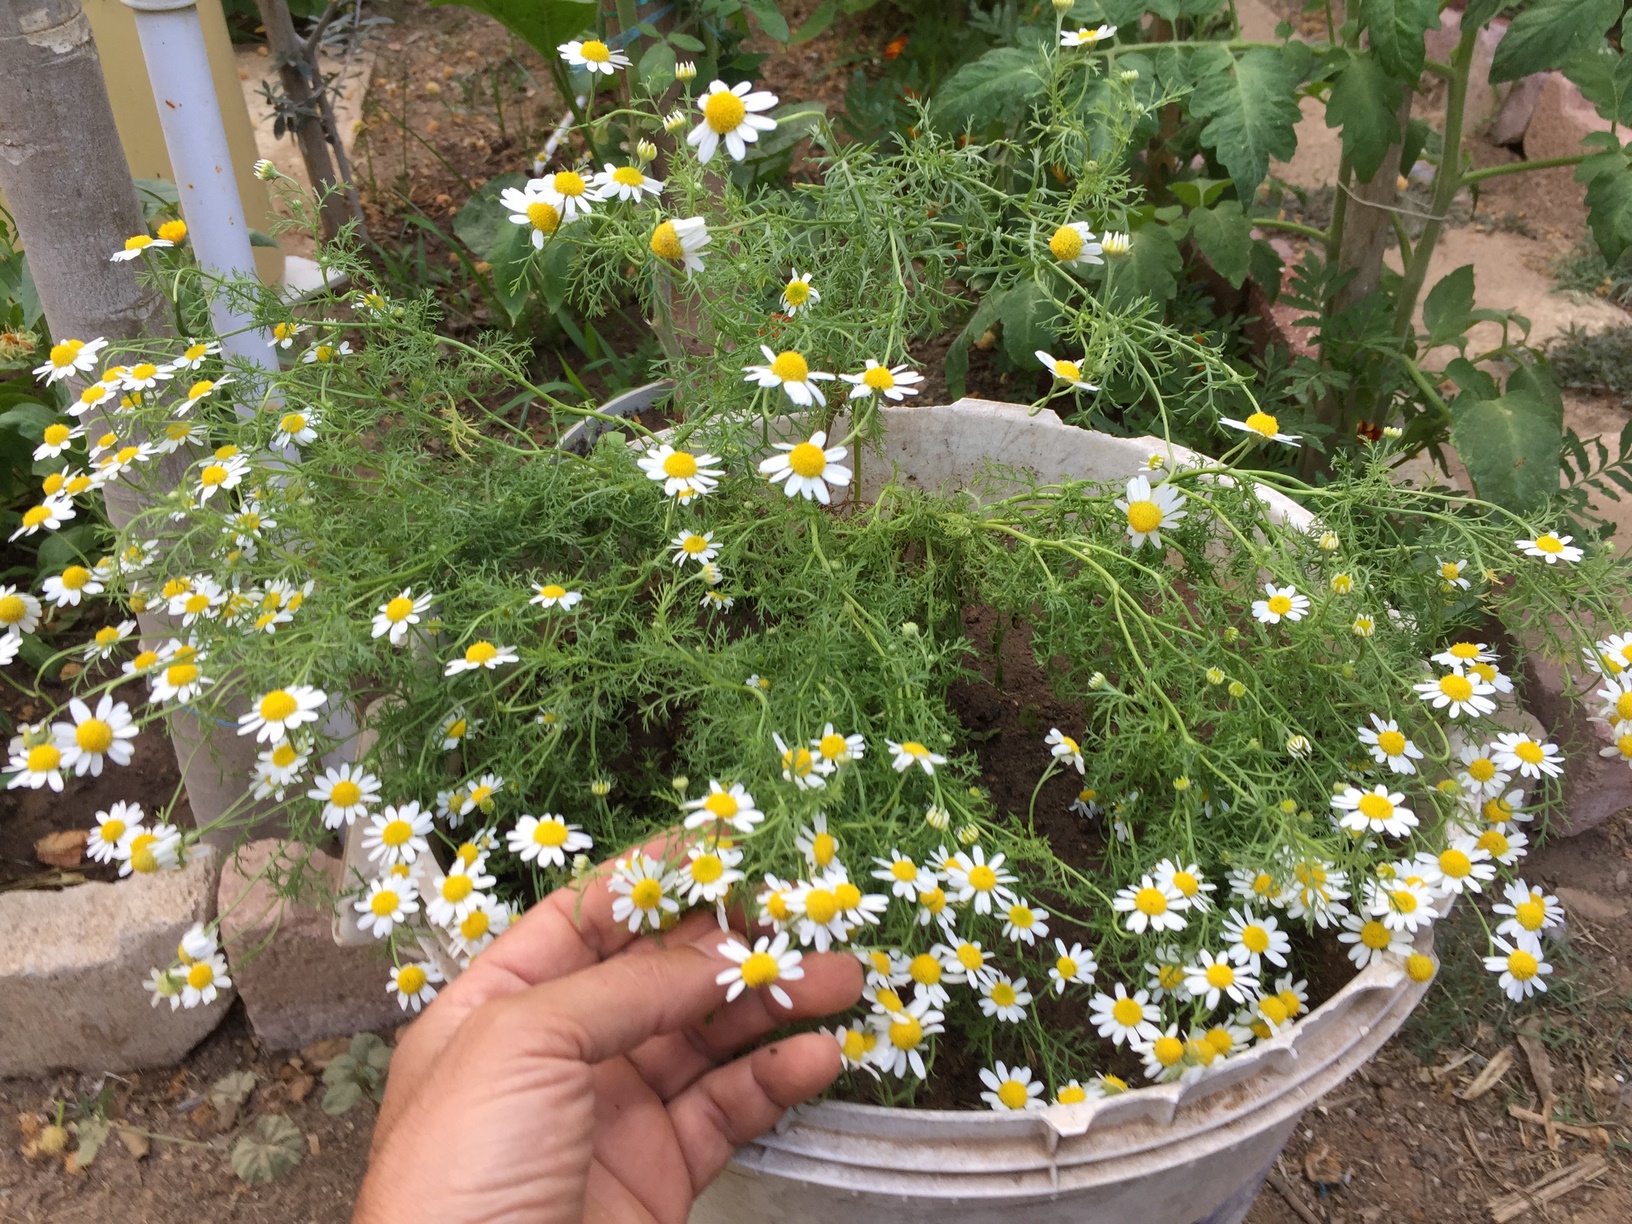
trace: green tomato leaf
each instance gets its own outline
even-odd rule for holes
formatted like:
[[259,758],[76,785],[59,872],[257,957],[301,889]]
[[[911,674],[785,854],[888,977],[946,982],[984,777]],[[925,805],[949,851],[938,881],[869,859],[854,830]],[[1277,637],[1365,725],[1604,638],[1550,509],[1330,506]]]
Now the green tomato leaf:
[[1564,75],[1579,87],[1583,96],[1594,105],[1600,115],[1607,120],[1624,125],[1632,123],[1632,57],[1618,52],[1605,44],[1581,54],[1564,66]]
[[786,19],[781,12],[776,0],[744,0],[743,7],[753,14],[764,33],[775,41],[786,44],[790,39],[790,31]]
[[1210,207],[1230,184],[1230,180],[1224,179],[1216,180],[1204,177],[1198,177],[1194,179],[1180,180],[1170,183],[1170,189],[1174,197],[1187,207],[1192,209]]
[[655,42],[649,46],[639,61],[639,72],[642,85],[655,96],[663,92],[675,79],[676,54],[673,46],[666,42]]
[[1398,114],[1402,96],[1401,83],[1385,72],[1378,59],[1358,54],[1352,57],[1333,86],[1326,110],[1327,127],[1341,127],[1342,146],[1361,182],[1368,182],[1375,176],[1390,146],[1402,140]]
[[1266,175],[1270,158],[1286,160],[1297,151],[1296,125],[1302,116],[1295,93],[1301,74],[1281,50],[1257,49],[1248,51],[1237,60],[1223,47],[1208,46],[1197,50],[1190,63],[1197,84],[1191,97],[1192,114],[1205,121],[1199,141],[1215,152],[1236,183],[1239,197],[1247,199]]
[[1164,225],[1152,223],[1132,232],[1129,255],[1107,261],[1106,281],[1108,297],[1125,305],[1146,296],[1163,303],[1177,294],[1178,279],[1183,267],[1183,258],[1172,230]]
[[837,0],[824,0],[812,12],[798,30],[793,32],[788,42],[795,45],[809,41],[823,33],[831,26],[838,13]]
[[480,258],[488,258],[503,228],[522,228],[509,221],[509,213],[498,201],[503,190],[511,188],[522,189],[528,178],[519,172],[493,177],[462,206],[453,223],[454,235]]
[[1522,366],[1509,381],[1506,393],[1494,399],[1477,399],[1469,395],[1458,396],[1450,405],[1452,416],[1451,441],[1466,466],[1478,496],[1520,514],[1537,509],[1558,491],[1562,425],[1562,404],[1546,376]]
[[1043,84],[1036,71],[1036,59],[1033,52],[1014,47],[999,47],[964,65],[942,82],[935,93],[930,112],[932,120],[941,129],[954,133],[978,131],[999,123],[1007,125],[1017,121],[1026,106],[1042,92]]
[[1003,340],[1005,352],[1016,365],[1028,367],[1035,365],[1035,351],[1049,349],[1054,339],[1058,322],[1058,311],[1052,299],[1034,282],[1028,281],[1016,286],[1003,297],[998,316],[1003,325]]
[[1249,271],[1253,244],[1251,220],[1244,215],[1239,201],[1230,200],[1221,202],[1212,208],[1193,211],[1190,215],[1191,237],[1215,270],[1234,287],[1240,288]]
[[282,1115],[268,1114],[259,1118],[252,1130],[239,1138],[230,1151],[230,1163],[241,1180],[250,1185],[269,1183],[295,1167],[304,1157],[307,1147],[304,1135],[290,1119]]
[[1365,0],[1362,16],[1375,58],[1386,72],[1397,79],[1415,84],[1423,70],[1425,55],[1425,31],[1439,25],[1438,0]]
[[1494,54],[1489,80],[1492,85],[1515,80],[1533,73],[1561,67],[1582,52],[1597,47],[1604,32],[1621,17],[1622,0],[1534,0],[1531,4],[1512,21]]
[[1585,202],[1589,211],[1588,221],[1595,240],[1608,264],[1614,265],[1632,243],[1632,171],[1625,153],[1614,145],[1613,137],[1605,133],[1601,139],[1608,142],[1608,147],[1591,157],[1577,169],[1576,179],[1587,183]]
[[483,13],[497,20],[549,61],[558,56],[558,46],[585,31],[594,20],[596,12],[595,0],[431,0],[431,4],[439,6],[456,3]]
[[1423,347],[1430,348],[1448,344],[1460,345],[1466,341],[1463,334],[1474,321],[1474,270],[1472,264],[1466,264],[1452,271],[1435,284],[1423,302],[1423,321],[1428,333]]

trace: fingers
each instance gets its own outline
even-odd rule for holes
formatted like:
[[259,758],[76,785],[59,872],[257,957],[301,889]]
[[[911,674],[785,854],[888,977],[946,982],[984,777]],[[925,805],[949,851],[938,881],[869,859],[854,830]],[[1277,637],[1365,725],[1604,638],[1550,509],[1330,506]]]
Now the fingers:
[[822,1033],[805,1033],[768,1046],[707,1074],[669,1104],[670,1117],[690,1174],[694,1193],[698,1193],[724,1168],[737,1147],[772,1128],[788,1108],[826,1089],[838,1076],[843,1066],[836,1041]]
[[[629,1056],[655,1093],[666,1101],[739,1049],[790,1022],[846,1009],[859,999],[864,977],[857,958],[845,953],[807,955],[803,962],[804,978],[782,983],[794,1006],[786,1009],[762,991],[749,991],[700,1023],[675,1033],[658,1035],[630,1052]],[[703,945],[712,951],[712,943]]]

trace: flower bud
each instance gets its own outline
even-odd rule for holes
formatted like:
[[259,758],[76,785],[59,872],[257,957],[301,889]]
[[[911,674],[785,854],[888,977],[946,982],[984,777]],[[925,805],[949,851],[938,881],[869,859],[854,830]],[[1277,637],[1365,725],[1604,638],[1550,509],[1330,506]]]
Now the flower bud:
[[254,163],[253,172],[258,180],[270,182],[280,177],[280,173],[269,159],[259,159]]
[[656,158],[658,150],[654,143],[646,139],[641,139],[636,146],[636,157],[643,163],[648,163]]
[[697,75],[697,68],[695,63],[691,61],[681,61],[676,64],[674,72],[676,80],[683,82],[689,82],[695,79]]

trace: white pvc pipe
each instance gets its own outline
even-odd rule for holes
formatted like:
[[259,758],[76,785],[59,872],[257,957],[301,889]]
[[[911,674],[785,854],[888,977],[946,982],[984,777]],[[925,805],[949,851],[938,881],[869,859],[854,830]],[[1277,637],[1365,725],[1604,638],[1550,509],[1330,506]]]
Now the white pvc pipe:
[[[202,268],[224,278],[257,276],[245,213],[237,184],[195,0],[122,0],[132,9],[190,239]],[[278,364],[267,330],[252,326],[252,318],[217,294],[211,298],[211,314],[225,352],[273,372]]]

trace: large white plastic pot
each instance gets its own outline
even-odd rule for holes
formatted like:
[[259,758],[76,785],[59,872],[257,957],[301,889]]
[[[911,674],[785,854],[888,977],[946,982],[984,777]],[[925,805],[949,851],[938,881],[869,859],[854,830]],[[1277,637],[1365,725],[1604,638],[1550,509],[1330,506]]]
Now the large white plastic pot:
[[[1398,1029],[1425,990],[1392,964],[1377,964],[1363,971],[1307,1016],[1199,1080],[1144,1088],[1106,1099],[1021,1113],[893,1109],[823,1101],[791,1110],[774,1132],[746,1145],[694,1207],[690,1224],[989,1224],[1017,1211],[1028,1224],[1240,1224],[1302,1111],[1355,1071]],[[902,480],[933,488],[1003,485],[1002,471],[1023,470],[1045,480],[1124,481],[1160,453],[1171,467],[1205,460],[1154,438],[1121,439],[1069,426],[1048,410],[1034,415],[1016,406],[966,398],[950,406],[885,407],[884,463],[870,454],[863,459],[864,493],[878,487],[891,464]],[[1257,488],[1275,520],[1307,529],[1309,512],[1274,491]],[[441,871],[423,855],[423,888],[434,888]],[[363,863],[358,827],[348,839],[348,862]],[[437,949],[444,970],[457,970],[446,949]],[[1431,947],[1431,933],[1423,932],[1418,947]]]

